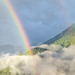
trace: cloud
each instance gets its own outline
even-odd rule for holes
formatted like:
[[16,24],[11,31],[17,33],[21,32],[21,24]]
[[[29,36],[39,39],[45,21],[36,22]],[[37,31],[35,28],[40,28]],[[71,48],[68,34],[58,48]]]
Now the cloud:
[[[66,0],[59,0],[61,1],[55,0],[31,0],[33,1],[29,0],[11,0],[11,4],[12,4],[17,14],[20,18],[21,22],[22,22],[25,29],[30,40],[32,44],[33,45],[37,45],[37,44],[47,40],[53,37],[59,33],[61,32],[68,27],[69,27],[70,24],[74,23],[74,7],[73,9],[74,5],[74,0],[70,1],[71,0],[67,1],[69,0],[64,1]],[[2,38],[1,37],[2,41],[0,42],[4,44],[5,42],[6,40],[6,42],[9,41],[8,43],[15,44],[22,44],[22,41],[20,41],[21,39],[19,35],[18,31],[16,31],[16,29],[15,24],[14,24],[10,14],[9,13],[9,12],[6,7],[3,1],[1,0],[0,3],[0,28],[1,32],[0,33],[2,36],[2,37],[6,37],[4,39]],[[11,38],[14,38],[14,41],[11,40]],[[17,40],[16,37],[19,37]],[[11,29],[10,31],[9,33],[9,29]],[[1,34],[6,33],[3,35]],[[71,23],[68,22],[72,21],[71,22]],[[17,41],[16,42],[16,43],[13,42]],[[72,5],[72,7],[70,6]],[[71,2],[71,5],[70,4]],[[63,10],[64,9],[66,10]],[[6,34],[8,35],[5,35]]]
[[[34,42],[36,46],[38,43],[39,43],[49,39],[53,37],[57,34],[64,30],[65,29],[69,26],[67,23],[67,21],[63,13],[65,10],[63,12],[61,6],[59,6],[61,2],[60,0],[59,2],[55,0],[31,0],[33,1],[29,0],[13,0],[11,1],[14,6],[14,7],[22,21],[22,23],[23,23],[29,37],[33,45],[34,45]],[[63,2],[65,3],[64,0]]]
[[10,71],[12,74],[25,75],[34,75],[32,74],[41,75],[74,75],[75,73],[75,64],[74,66],[75,62],[75,51],[74,53],[75,46],[72,46],[68,48],[63,48],[61,49],[56,46],[54,47],[58,48],[58,50],[52,51],[53,50],[46,51],[42,53],[37,54],[32,56],[15,56],[14,54],[14,56],[4,55],[0,56],[0,70],[2,70],[8,67],[8,66],[10,67]]

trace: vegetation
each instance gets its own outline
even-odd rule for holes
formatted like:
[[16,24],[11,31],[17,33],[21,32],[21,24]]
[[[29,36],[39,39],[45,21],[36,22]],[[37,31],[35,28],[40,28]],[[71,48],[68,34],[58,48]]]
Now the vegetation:
[[70,37],[66,38],[64,38],[64,37],[54,42],[54,44],[61,45],[63,47],[69,47],[71,45],[75,45],[75,38],[74,40],[75,36],[72,37],[68,38]]
[[0,70],[0,75],[12,75],[9,68],[5,68],[7,69]]
[[[33,49],[32,48],[32,53],[33,55],[39,53],[43,52],[48,50],[48,49],[37,47]],[[20,56],[25,55],[29,55],[30,53],[30,51],[29,51],[19,54]]]
[[33,54],[35,54],[43,52],[48,50],[48,49],[37,47],[33,49]]
[[54,44],[61,45],[63,47],[69,47],[71,45],[75,45],[75,33],[73,34],[67,33],[69,34],[66,34],[61,38],[60,39],[55,41]]
[[48,45],[52,44],[61,45],[63,47],[69,47],[71,45],[75,45],[75,24],[72,25],[72,26],[65,30],[64,31],[53,38],[45,42],[44,44],[48,44]]

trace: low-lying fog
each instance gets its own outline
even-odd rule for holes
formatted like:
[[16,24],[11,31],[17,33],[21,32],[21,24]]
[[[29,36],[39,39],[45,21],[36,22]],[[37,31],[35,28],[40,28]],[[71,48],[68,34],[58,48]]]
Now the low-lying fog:
[[63,47],[53,45],[49,46],[43,45],[43,46],[48,48],[50,50],[48,51],[44,51],[46,52],[35,54],[37,55],[29,56],[17,56],[15,55],[11,56],[8,54],[4,55],[4,54],[0,56],[0,70],[2,70],[8,67],[10,68],[10,72],[14,75],[16,74],[19,75],[75,75],[75,46],[71,46],[68,48],[61,48]]

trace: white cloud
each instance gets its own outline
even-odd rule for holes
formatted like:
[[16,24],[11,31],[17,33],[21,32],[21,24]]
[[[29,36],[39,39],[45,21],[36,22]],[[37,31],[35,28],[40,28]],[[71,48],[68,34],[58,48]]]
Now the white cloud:
[[[54,52],[50,50],[51,51],[46,51],[42,53],[37,54],[32,56],[17,56],[13,55],[15,56],[4,55],[0,56],[0,70],[2,70],[8,67],[9,65],[10,69],[10,73],[11,72],[14,74],[18,73],[16,74],[21,75],[31,75],[35,74],[40,75],[74,75],[75,73],[75,64],[74,66],[75,62],[75,51],[74,53],[75,46],[72,46],[68,48],[64,49],[64,48],[60,50],[59,51],[60,47],[59,49],[56,45],[55,47],[53,45],[54,49],[56,47],[57,48],[58,48],[58,50],[58,51],[55,50]],[[70,55],[73,57],[71,58],[70,59]],[[69,56],[66,56],[66,52],[67,54]],[[70,54],[71,53],[73,53],[73,55]]]

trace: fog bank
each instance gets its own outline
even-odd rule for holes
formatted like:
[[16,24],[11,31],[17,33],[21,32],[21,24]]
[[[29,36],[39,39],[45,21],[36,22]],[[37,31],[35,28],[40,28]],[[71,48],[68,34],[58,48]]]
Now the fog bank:
[[19,75],[75,75],[75,46],[72,46],[68,48],[60,48],[62,47],[51,45],[53,46],[49,46],[50,51],[49,49],[49,51],[42,52],[44,53],[39,53],[35,55],[31,56],[14,56],[16,55],[10,56],[9,54],[0,56],[0,71],[8,67],[10,68],[10,72],[14,75],[16,74]]

